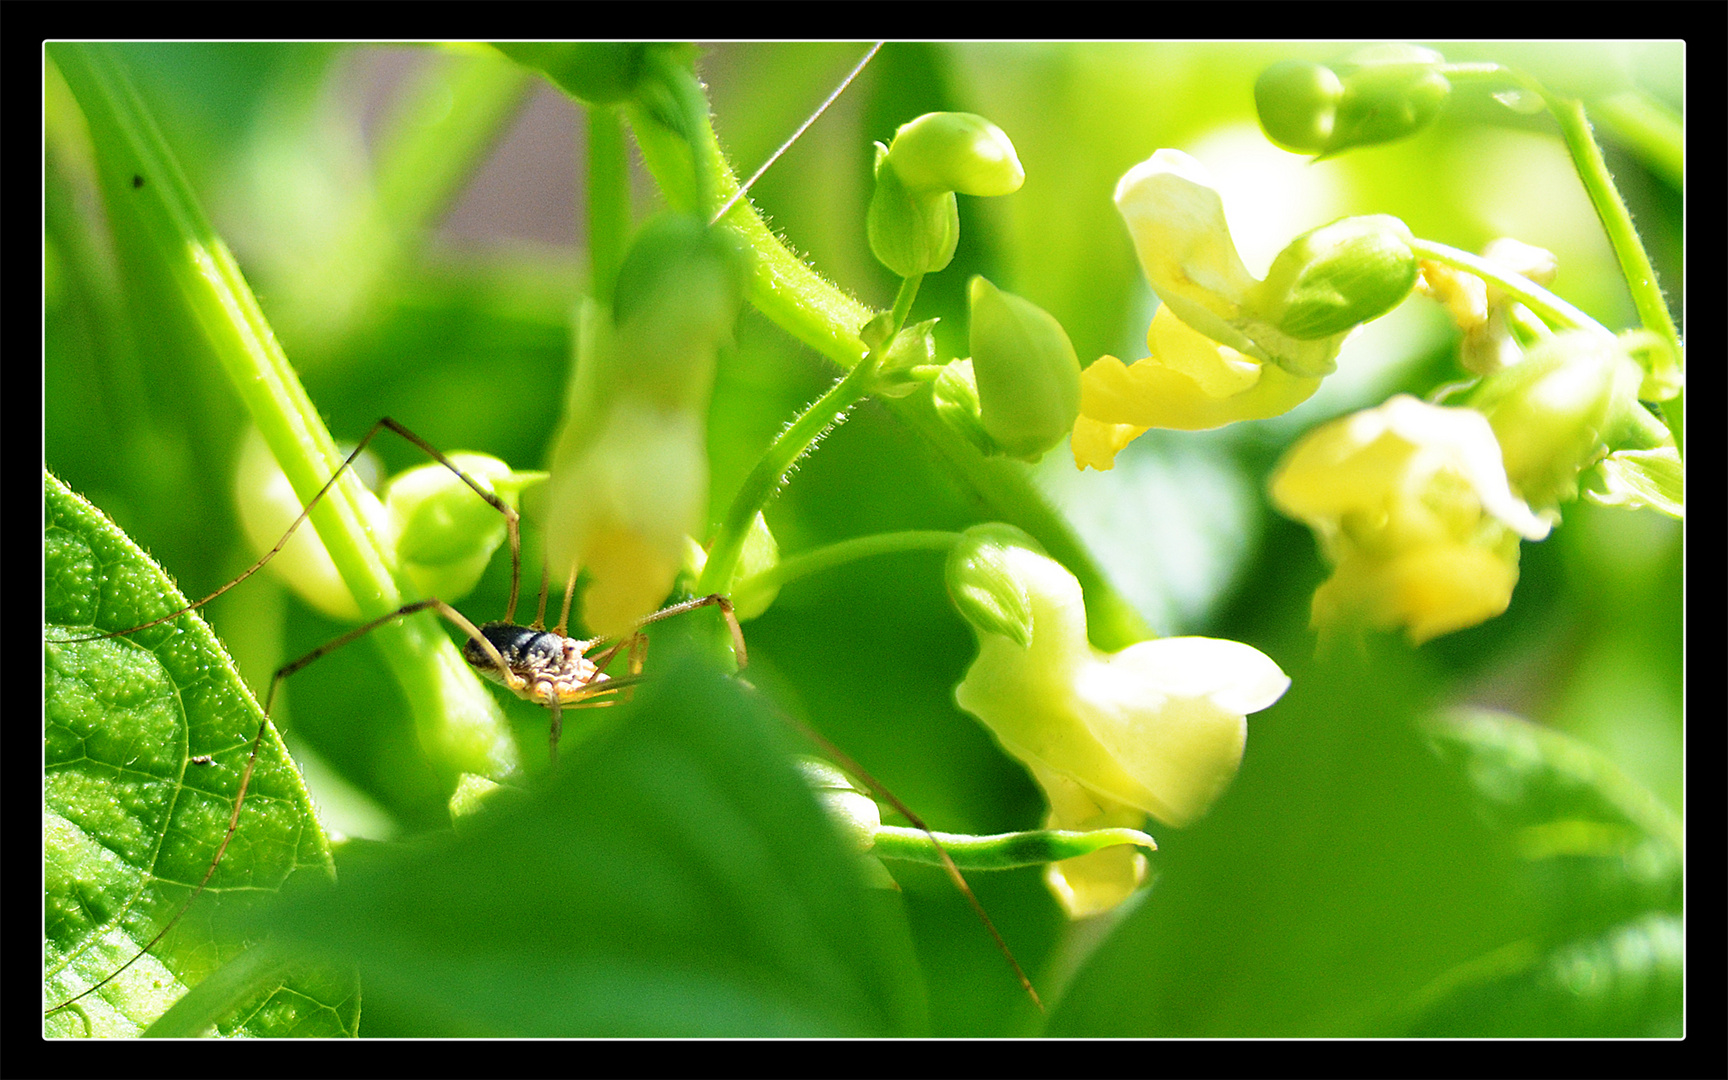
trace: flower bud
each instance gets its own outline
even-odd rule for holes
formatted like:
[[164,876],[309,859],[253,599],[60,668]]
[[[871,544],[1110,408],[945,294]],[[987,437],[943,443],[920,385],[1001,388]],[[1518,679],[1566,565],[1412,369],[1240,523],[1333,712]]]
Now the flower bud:
[[1075,351],[1058,320],[1025,299],[1002,291],[979,275],[970,281],[970,344],[983,425],[996,444],[1008,455],[1035,461],[1071,431],[1079,411],[1080,369]]
[[[1252,314],[1300,341],[1311,341],[1345,333],[1361,324],[1384,315],[1408,296],[1418,276],[1418,260],[1410,248],[1413,238],[1405,223],[1386,214],[1345,218],[1297,237],[1276,257],[1265,280],[1254,289],[1245,305]],[[1311,376],[1328,374],[1333,367],[1329,360],[1322,370],[1291,369],[1294,374]]]
[[828,816],[852,841],[860,852],[867,851],[874,845],[876,832],[881,828],[880,810],[876,803],[865,793],[840,769],[826,761],[812,757],[798,757],[793,762]]
[[915,190],[907,187],[888,161],[888,150],[878,142],[876,146],[875,189],[867,211],[867,234],[872,252],[883,265],[905,279],[941,270],[949,264],[957,247],[959,228],[957,204],[952,190]]
[[1434,51],[1411,45],[1387,44],[1364,47],[1333,66],[1346,90],[1338,105],[1333,131],[1320,156],[1331,156],[1350,148],[1390,142],[1414,133],[1432,122],[1450,92],[1450,84],[1439,69],[1445,59]]
[[1000,548],[1002,571],[1016,579],[1030,601],[1032,638],[1028,645],[980,628],[980,653],[954,694],[959,705],[987,724],[1005,750],[1024,762],[1067,778],[1091,794],[1100,806],[1125,805],[1175,825],[1185,825],[1206,811],[1234,774],[1244,746],[1246,714],[1271,706],[1286,689],[1289,681],[1272,661],[1246,644],[1204,638],[1175,638],[1141,642],[1115,654],[1101,654],[1088,643],[1082,594],[1076,578],[1056,562],[1028,548],[1006,544]]
[[[273,548],[304,507],[256,428],[248,431],[236,469],[234,492],[241,523],[254,550],[261,556]],[[268,565],[270,572],[292,588],[306,603],[334,620],[358,623],[362,613],[310,522],[303,522]],[[368,489],[360,497],[360,502],[378,536],[393,537],[393,529],[389,515]],[[354,463],[359,474],[377,476],[377,460],[369,451]]]
[[718,347],[729,338],[743,294],[743,263],[729,242],[691,219],[668,215],[645,226],[620,270],[612,319],[598,305],[586,303],[579,314],[577,364],[555,448],[546,499],[548,572],[563,581],[583,566],[592,578],[584,603],[584,620],[594,632],[611,637],[625,633],[666,598],[682,565],[687,536],[705,526],[708,489],[706,417]]
[[1380,407],[1353,414],[1311,432],[1286,454],[1269,483],[1273,502],[1284,513],[1311,525],[1335,571],[1313,598],[1313,623],[1324,632],[1347,626],[1405,627],[1413,644],[1479,623],[1506,610],[1517,575],[1518,538],[1543,539],[1550,527],[1510,490],[1495,435],[1486,418],[1472,410],[1431,405],[1401,394]]
[[1024,586],[1013,572],[1007,553],[1009,548],[1023,548],[1042,553],[1042,549],[1032,537],[1015,527],[1000,523],[989,523],[966,530],[963,540],[950,550],[945,566],[945,578],[949,594],[957,609],[979,632],[1002,635],[1024,647],[1030,646],[1032,636],[1031,602]]
[[667,408],[706,408],[712,385],[715,350],[730,339],[744,293],[745,257],[722,230],[709,229],[687,215],[663,214],[645,224],[620,267],[615,293],[613,316],[620,342],[628,348],[613,355],[611,363],[618,366],[602,376],[621,385],[616,389],[639,398],[651,398]]
[[1522,361],[1483,380],[1470,399],[1470,405],[1487,416],[1499,442],[1509,483],[1534,507],[1552,508],[1577,496],[1579,473],[1607,455],[1610,439],[1623,410],[1635,407],[1642,371],[1615,340],[1584,331],[1567,331],[1546,339],[1531,350]]
[[913,191],[951,191],[974,196],[999,196],[1016,192],[1023,184],[1024,172],[1010,140],[1001,129],[979,115],[957,112],[930,112],[900,127],[887,150],[888,162],[906,188]]
[[1264,132],[1273,142],[1291,151],[1318,154],[1324,151],[1334,130],[1338,106],[1345,93],[1344,85],[1332,69],[1309,61],[1291,59],[1278,62],[1265,70],[1256,81],[1254,91],[1257,113]]
[[589,570],[592,580],[584,599],[583,620],[596,635],[617,636],[627,633],[640,618],[654,611],[668,595],[683,563],[685,538],[705,526],[708,480],[705,422],[691,411],[662,409],[650,402],[624,398],[602,413],[597,434],[585,444],[567,444],[562,437],[555,452],[546,501],[548,564],[554,577],[565,579],[577,564]]
[[988,456],[1002,453],[983,425],[973,363],[970,358],[952,361],[943,367],[932,387],[932,403],[939,418],[951,429],[964,438],[981,453]]
[[[441,463],[429,463],[400,473],[387,483],[382,500],[395,526],[399,565],[422,594],[454,602],[471,593],[494,553],[507,537],[507,520]],[[471,453],[453,453],[446,456],[485,490],[491,491],[514,509],[522,488],[548,478],[543,472],[516,472],[496,457]]]

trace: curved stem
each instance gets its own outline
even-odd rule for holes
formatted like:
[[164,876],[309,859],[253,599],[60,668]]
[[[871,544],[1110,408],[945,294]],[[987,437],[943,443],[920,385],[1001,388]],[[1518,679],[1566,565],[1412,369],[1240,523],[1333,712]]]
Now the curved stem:
[[758,461],[741,486],[716,537],[698,584],[698,593],[728,592],[741,555],[744,539],[755,516],[777,492],[790,469],[805,452],[867,394],[874,380],[876,365],[872,360],[859,364],[787,427]]
[[[1554,94],[1537,80],[1520,71],[1496,64],[1450,65],[1445,72],[1450,77],[1510,80],[1540,98],[1557,123],[1560,135],[1618,261],[1643,327],[1661,336],[1676,359],[1684,356],[1680,335],[1662,293],[1652,263],[1597,144],[1582,101]],[[1684,390],[1658,405],[1683,458],[1684,454]]]
[[[1677,358],[1683,355],[1679,334],[1658,283],[1653,266],[1593,136],[1582,102],[1544,93],[1544,99],[1559,124],[1561,134],[1617,258],[1643,326],[1663,337]],[[1660,405],[1683,458],[1684,454],[1683,423],[1684,392]]]
[[742,607],[750,607],[749,598],[760,593],[770,593],[793,581],[852,561],[877,555],[919,550],[947,551],[963,537],[957,532],[912,530],[877,534],[840,541],[784,559],[769,569],[736,582],[732,594],[734,602]]

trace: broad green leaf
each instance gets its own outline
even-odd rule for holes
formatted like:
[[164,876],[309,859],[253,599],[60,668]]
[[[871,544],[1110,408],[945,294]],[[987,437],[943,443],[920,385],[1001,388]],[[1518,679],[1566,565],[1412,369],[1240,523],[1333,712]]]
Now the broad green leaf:
[[1684,927],[1682,921],[1684,858],[1682,826],[1666,807],[1596,750],[1568,736],[1507,715],[1477,710],[1451,715],[1430,725],[1430,737],[1444,757],[1456,762],[1479,799],[1482,814],[1510,837],[1522,858],[1529,891],[1543,917],[1538,932],[1508,948],[1448,973],[1414,1003],[1411,1034],[1427,1036],[1618,1037],[1676,1036],[1683,1033]]
[[[70,643],[65,640],[125,629],[186,605],[166,575],[100,512],[48,474],[45,478],[44,815],[45,936],[44,1009],[49,1010],[119,970],[172,919],[204,875],[227,829],[241,774],[264,716],[208,627],[194,613],[125,637]],[[44,1020],[44,1032],[54,1036],[135,1036],[185,991],[246,944],[216,929],[215,914],[251,904],[303,867],[328,876],[332,868],[326,842],[296,770],[273,731],[266,733],[235,837],[205,891],[166,937],[114,981]],[[219,1026],[220,1033],[266,1036],[355,1034],[360,1000],[352,979],[315,974],[289,977],[239,1007]]]
[[1320,663],[1274,650],[1293,683],[1280,703],[1250,718],[1247,750],[1239,777],[1205,819],[1186,829],[1160,829],[1151,891],[1082,969],[1051,1018],[1050,1034],[1206,1037],[1366,1037],[1389,1034],[1404,1002],[1452,968],[1527,936],[1531,922],[1515,888],[1510,848],[1472,815],[1465,793],[1422,743],[1413,720],[1438,688],[1423,655],[1386,639],[1369,642],[1364,655]]
[[922,990],[896,893],[866,888],[857,857],[823,815],[788,757],[788,731],[754,696],[664,648],[633,703],[582,716],[602,718],[603,729],[563,761],[550,785],[526,800],[467,815],[462,830],[415,845],[369,846],[344,855],[338,887],[290,889],[271,923],[289,947],[353,961],[366,981],[368,1013],[393,1034],[486,1037],[641,1036],[868,1036],[920,1034],[926,1027]]

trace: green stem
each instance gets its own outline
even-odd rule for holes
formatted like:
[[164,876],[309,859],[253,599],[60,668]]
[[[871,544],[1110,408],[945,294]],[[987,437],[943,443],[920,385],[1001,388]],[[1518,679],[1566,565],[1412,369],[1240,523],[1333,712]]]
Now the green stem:
[[1156,851],[1156,844],[1151,836],[1134,829],[1112,828],[1084,831],[1042,830],[982,836],[936,832],[932,834],[916,828],[881,826],[874,833],[874,844],[868,853],[881,857],[942,866],[938,842],[961,870],[998,870],[1041,865],[1081,856],[1109,847],[1133,845]]
[[[1582,101],[1554,94],[1537,80],[1521,72],[1497,65],[1457,65],[1459,71],[1446,70],[1449,77],[1511,80],[1530,93],[1537,95],[1555,118],[1564,144],[1609,240],[1643,326],[1663,338],[1676,359],[1684,355],[1677,327],[1664,299],[1651,262],[1597,144]],[[1684,454],[1684,390],[1659,406],[1683,458]],[[1669,131],[1663,143],[1671,146],[1673,133]]]
[[1436,242],[1417,238],[1411,245],[1411,250],[1421,258],[1462,269],[1481,277],[1511,295],[1550,323],[1565,328],[1586,330],[1611,337],[1612,333],[1604,326],[1576,307],[1526,278],[1473,254]]
[[[118,49],[102,44],[55,43],[48,48],[90,123],[110,212],[131,215],[149,241],[150,270],[173,280],[188,313],[195,319],[281,468],[302,501],[309,501],[343,461],[319,413],[302,386],[227,246],[211,227],[173,153],[130,80]],[[419,615],[384,625],[372,636],[408,699],[424,746],[446,766],[487,776],[514,768],[514,745],[497,706],[431,615]],[[375,619],[402,606],[405,591],[393,575],[393,556],[371,529],[368,506],[377,502],[351,473],[343,475],[310,515],[312,524],[364,616]]]
[[588,111],[587,180],[588,240],[591,270],[590,291],[606,308],[611,306],[616,280],[628,246],[631,224],[631,199],[629,187],[627,148],[620,115],[614,107],[591,106]]
[[[1653,266],[1593,136],[1582,102],[1544,93],[1544,99],[1559,124],[1562,137],[1619,262],[1643,326],[1661,336],[1669,345],[1675,358],[1683,356],[1679,334],[1658,283]],[[1684,392],[1660,405],[1683,458],[1684,454],[1683,428]]]
[[700,593],[729,592],[746,535],[755,516],[775,494],[798,459],[868,393],[874,382],[876,364],[872,361],[858,364],[781,433],[745,478],[716,537],[697,587]]
[[888,336],[890,340],[904,327],[924,275],[917,274],[902,280],[891,311],[891,330]]
[[785,558],[769,569],[734,583],[731,595],[738,607],[749,609],[754,595],[777,592],[785,584],[846,563],[878,555],[918,550],[946,551],[963,538],[957,532],[912,530],[877,534],[841,541]]

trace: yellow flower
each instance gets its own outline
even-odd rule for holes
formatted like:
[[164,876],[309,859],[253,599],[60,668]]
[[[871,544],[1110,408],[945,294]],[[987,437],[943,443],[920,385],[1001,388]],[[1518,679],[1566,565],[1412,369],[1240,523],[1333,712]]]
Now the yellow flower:
[[1113,356],[1102,357],[1081,373],[1081,413],[1071,443],[1077,466],[1108,470],[1125,444],[1151,428],[1206,430],[1241,420],[1261,419],[1283,414],[1313,394],[1322,379],[1300,377],[1222,345],[1188,327],[1167,304],[1157,309],[1148,331],[1149,356],[1128,366]]
[[1028,589],[1033,615],[1032,641],[1025,649],[999,634],[981,634],[980,654],[955,693],[960,706],[985,721],[1010,753],[1066,776],[1105,799],[1135,807],[1173,825],[1185,825],[1203,814],[1235,773],[1245,741],[1245,714],[1270,706],[1282,694],[1289,681],[1268,657],[1241,643],[1194,637],[1144,641],[1115,654],[1100,654],[1087,643],[1081,591],[1074,577],[1053,560],[1021,548],[1008,556]]
[[1401,394],[1380,407],[1342,418],[1309,434],[1287,453],[1271,480],[1271,497],[1281,511],[1312,526],[1335,571],[1314,595],[1312,623],[1323,630],[1364,625],[1383,629],[1404,628],[1413,644],[1477,624],[1505,611],[1517,578],[1518,538],[1543,539],[1550,527],[1510,490],[1495,434],[1485,417],[1472,410],[1431,405]]
[[[1051,826],[1070,830],[1137,825],[1147,813],[1172,826],[1184,826],[1204,814],[1235,775],[1246,740],[1246,715],[1271,706],[1290,682],[1273,661],[1247,644],[1189,636],[1143,641],[1111,655],[1097,651],[1087,642],[1082,590],[1073,575],[1053,560],[1026,547],[1004,545],[995,550],[990,570],[1023,592],[1031,619],[1028,643],[977,623],[981,651],[954,694],[960,707],[985,722],[1006,751],[1027,765],[1048,794]],[[1107,909],[1127,896],[1144,876],[1144,862],[1127,849],[1100,852],[1053,865],[1052,888],[1075,917]]]

